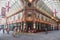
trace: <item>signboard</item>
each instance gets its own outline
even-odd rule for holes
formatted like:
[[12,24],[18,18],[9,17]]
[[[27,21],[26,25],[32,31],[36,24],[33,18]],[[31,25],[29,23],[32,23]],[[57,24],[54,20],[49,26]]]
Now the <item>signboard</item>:
[[56,17],[56,13],[57,13],[55,8],[54,11],[54,17]]
[[2,17],[5,17],[6,12],[6,8],[4,7],[1,8],[1,13]]

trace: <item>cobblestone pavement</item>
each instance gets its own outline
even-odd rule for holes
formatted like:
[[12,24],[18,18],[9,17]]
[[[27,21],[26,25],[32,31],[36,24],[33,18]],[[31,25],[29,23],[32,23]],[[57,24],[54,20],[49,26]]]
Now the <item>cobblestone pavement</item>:
[[36,33],[21,33],[15,37],[12,36],[12,32],[10,32],[10,34],[5,33],[5,34],[2,33],[2,29],[0,32],[0,40],[60,40],[60,30],[58,31],[52,31],[47,33],[49,34],[44,33],[46,32]]

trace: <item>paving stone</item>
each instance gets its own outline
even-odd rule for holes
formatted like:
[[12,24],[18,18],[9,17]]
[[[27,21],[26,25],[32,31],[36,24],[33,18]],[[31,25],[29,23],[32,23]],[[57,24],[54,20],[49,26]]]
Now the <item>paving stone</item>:
[[49,34],[43,33],[45,32],[35,33],[21,33],[15,37],[12,36],[13,31],[10,31],[10,34],[7,34],[5,30],[5,33],[3,34],[1,29],[0,34],[0,40],[60,40],[60,30],[56,31],[51,31],[47,33]]

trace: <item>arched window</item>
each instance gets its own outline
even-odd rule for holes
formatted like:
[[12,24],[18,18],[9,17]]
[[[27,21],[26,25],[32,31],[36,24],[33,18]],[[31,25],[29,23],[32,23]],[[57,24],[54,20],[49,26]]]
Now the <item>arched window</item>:
[[27,16],[30,17],[32,16],[32,13],[30,12],[28,12]]

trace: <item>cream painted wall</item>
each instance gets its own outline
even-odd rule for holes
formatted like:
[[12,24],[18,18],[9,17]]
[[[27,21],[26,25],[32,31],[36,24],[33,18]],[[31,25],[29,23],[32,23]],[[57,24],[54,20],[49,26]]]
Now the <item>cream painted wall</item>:
[[0,25],[6,24],[6,19],[4,18],[3,17],[0,21]]
[[[9,22],[18,20],[18,16],[18,14],[20,18],[19,19],[20,20],[21,20],[23,16],[23,12],[21,12],[17,14],[8,18],[7,21]],[[15,16],[15,20],[14,18]]]

